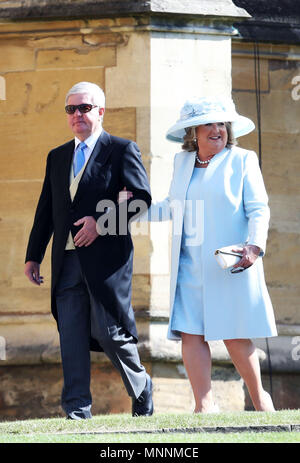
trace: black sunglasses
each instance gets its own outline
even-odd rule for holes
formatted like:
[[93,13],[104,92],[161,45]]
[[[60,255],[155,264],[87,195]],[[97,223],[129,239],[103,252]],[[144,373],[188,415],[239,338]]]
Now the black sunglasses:
[[90,104],[84,103],[83,104],[75,105],[69,105],[65,106],[65,110],[67,114],[74,114],[77,109],[78,109],[81,114],[84,113],[90,112],[93,108],[98,107],[98,106]]

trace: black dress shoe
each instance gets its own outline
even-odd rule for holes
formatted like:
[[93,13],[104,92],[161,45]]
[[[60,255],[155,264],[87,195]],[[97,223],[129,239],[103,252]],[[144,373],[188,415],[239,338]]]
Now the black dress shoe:
[[152,387],[152,381],[149,375],[147,373],[146,375],[146,384],[145,388],[141,394],[137,399],[133,399],[132,404],[132,415],[133,417],[140,416],[151,416],[153,413]]
[[92,415],[90,411],[84,410],[76,410],[71,412],[67,415],[67,419],[74,420],[92,419]]

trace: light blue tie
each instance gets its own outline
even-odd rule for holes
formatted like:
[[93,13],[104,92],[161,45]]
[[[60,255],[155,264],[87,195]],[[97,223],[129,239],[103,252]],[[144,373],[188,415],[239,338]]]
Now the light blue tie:
[[85,163],[85,159],[84,150],[87,146],[84,142],[81,142],[78,146],[76,151],[74,163],[74,172],[75,178],[79,172],[82,168]]

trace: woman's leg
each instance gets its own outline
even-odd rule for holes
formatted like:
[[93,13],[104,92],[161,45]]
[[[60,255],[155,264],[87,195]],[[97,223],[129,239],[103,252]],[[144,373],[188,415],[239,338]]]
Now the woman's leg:
[[195,413],[199,412],[206,413],[212,412],[214,408],[214,404],[212,396],[211,385],[211,358],[210,349],[208,343],[204,341],[204,337],[200,335],[194,335],[185,333],[181,333],[182,341],[182,354],[184,365],[188,375],[192,388],[195,400]]
[[260,366],[258,356],[253,342],[249,339],[233,339],[231,340],[224,340],[225,345],[237,370],[246,383],[248,390],[254,406],[257,411],[275,411],[270,395],[263,389],[261,378]]

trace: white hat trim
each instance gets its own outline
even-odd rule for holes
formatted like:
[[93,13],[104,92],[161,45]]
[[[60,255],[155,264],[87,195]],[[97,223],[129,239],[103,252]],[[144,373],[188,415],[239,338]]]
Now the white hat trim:
[[226,122],[232,122],[232,128],[235,138],[245,135],[254,130],[255,126],[252,120],[244,116],[239,115],[235,110],[228,111],[224,110],[214,110],[205,112],[205,109],[202,113],[197,109],[192,108],[192,110],[187,114],[185,114],[182,109],[181,117],[167,132],[166,136],[170,141],[183,142],[183,138],[186,133],[185,129],[191,127],[195,127],[209,123]]

